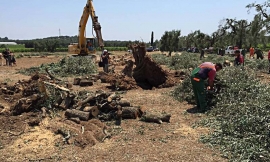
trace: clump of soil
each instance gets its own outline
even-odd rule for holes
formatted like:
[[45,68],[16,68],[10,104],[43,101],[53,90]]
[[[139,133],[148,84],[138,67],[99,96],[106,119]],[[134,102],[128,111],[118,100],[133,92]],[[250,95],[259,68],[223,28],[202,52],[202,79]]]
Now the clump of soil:
[[140,88],[134,79],[124,75],[118,74],[109,74],[101,72],[100,75],[101,82],[106,83],[110,83],[113,89],[122,90],[141,89]]

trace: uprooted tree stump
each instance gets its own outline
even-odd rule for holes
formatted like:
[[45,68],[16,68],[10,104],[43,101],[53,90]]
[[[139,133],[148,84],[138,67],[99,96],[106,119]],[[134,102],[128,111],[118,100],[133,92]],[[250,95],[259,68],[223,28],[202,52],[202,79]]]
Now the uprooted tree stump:
[[129,46],[132,50],[134,59],[135,59],[135,63],[136,67],[133,70],[133,77],[140,86],[145,89],[151,89],[154,87],[167,87],[172,86],[175,84],[174,83],[171,78],[170,80],[169,73],[164,70],[155,62],[149,57],[146,55],[146,51],[145,44],[141,43],[143,44],[137,44]]

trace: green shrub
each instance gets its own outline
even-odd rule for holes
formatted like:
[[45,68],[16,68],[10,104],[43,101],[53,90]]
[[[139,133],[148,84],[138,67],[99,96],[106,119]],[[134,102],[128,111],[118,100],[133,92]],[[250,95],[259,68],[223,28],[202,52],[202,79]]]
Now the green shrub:
[[161,65],[169,65],[171,61],[171,57],[167,57],[166,55],[160,54],[152,54],[151,56],[153,60],[157,63]]
[[81,76],[89,74],[92,74],[97,72],[97,68],[95,64],[92,60],[92,59],[85,57],[66,57],[56,63],[46,64],[42,64],[41,66],[37,67],[33,67],[26,69],[21,70],[20,73],[27,74],[25,75],[30,75],[36,72],[39,72],[44,73],[46,68],[54,75],[62,77],[73,76]]

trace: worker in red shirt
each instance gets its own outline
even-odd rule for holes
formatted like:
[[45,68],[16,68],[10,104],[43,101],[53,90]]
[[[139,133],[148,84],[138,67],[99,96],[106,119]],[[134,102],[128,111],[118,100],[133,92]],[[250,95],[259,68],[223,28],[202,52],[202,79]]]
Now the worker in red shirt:
[[270,74],[270,49],[268,52],[268,56],[269,66],[269,70],[268,74]]
[[241,50],[236,50],[235,53],[236,58],[235,59],[235,66],[243,65],[244,67],[244,58],[240,51]]
[[202,112],[206,111],[207,109],[206,92],[204,88],[204,82],[207,78],[208,80],[208,85],[210,85],[206,88],[209,90],[213,90],[214,85],[214,81],[216,74],[216,72],[222,69],[222,64],[219,63],[215,64],[214,64],[210,62],[207,62],[203,63],[198,67],[193,70],[191,74],[191,81],[198,109]]

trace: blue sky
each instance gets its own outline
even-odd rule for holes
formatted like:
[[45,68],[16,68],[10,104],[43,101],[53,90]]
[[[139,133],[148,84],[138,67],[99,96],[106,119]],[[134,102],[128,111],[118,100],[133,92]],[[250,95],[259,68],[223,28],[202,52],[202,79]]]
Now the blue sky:
[[[210,34],[216,30],[220,21],[224,18],[232,18],[252,20],[255,12],[247,13],[246,5],[253,2],[253,0],[94,0],[93,4],[102,27],[103,40],[141,40],[149,42],[152,30],[154,33],[154,39],[160,39],[165,31],[169,31],[174,29],[181,30],[181,35],[186,35],[192,31],[200,30],[205,33]],[[73,36],[78,34],[78,26],[86,0],[1,0],[0,11],[0,37],[7,37],[11,39],[29,39],[42,38],[52,36],[59,36],[59,28],[62,35],[66,35]],[[92,36],[91,19],[87,27],[87,36]],[[264,2],[264,0],[257,0],[258,3]]]

